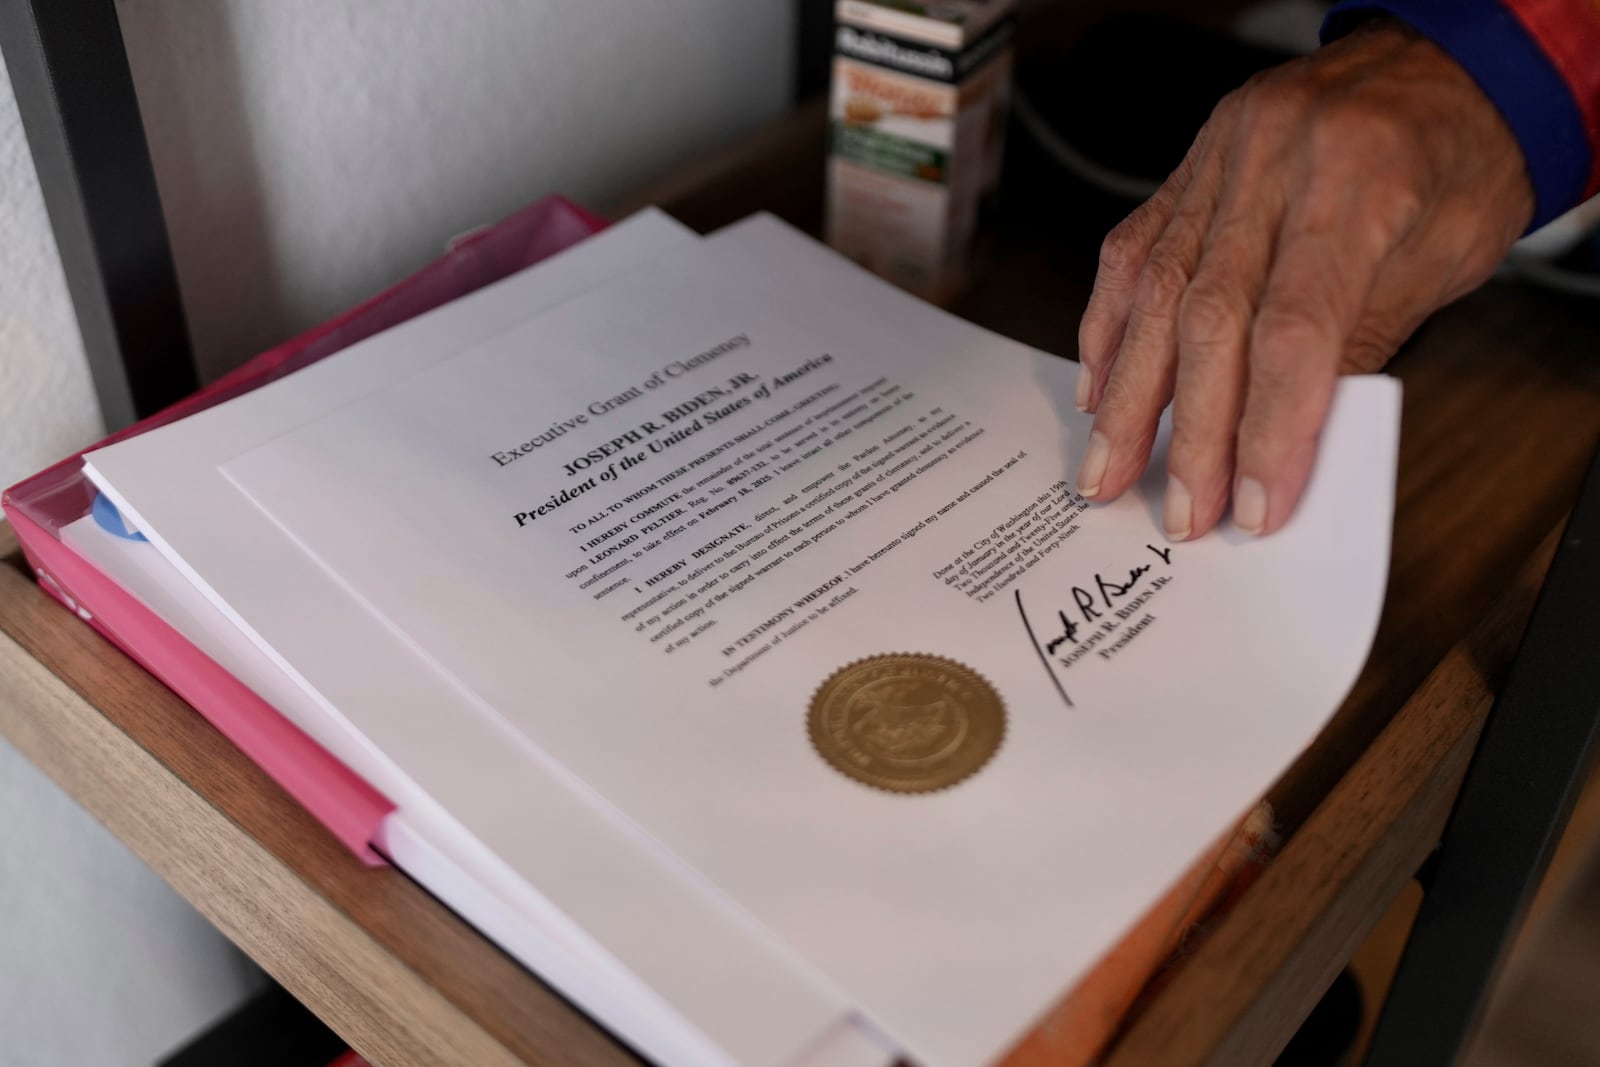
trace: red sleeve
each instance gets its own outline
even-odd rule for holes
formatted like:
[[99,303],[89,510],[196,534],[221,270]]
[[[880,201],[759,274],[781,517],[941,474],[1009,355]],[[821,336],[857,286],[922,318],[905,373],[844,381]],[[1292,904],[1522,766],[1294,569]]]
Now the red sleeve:
[[1330,13],[1323,29],[1324,40],[1341,36],[1366,17],[1382,14],[1398,18],[1433,40],[1462,66],[1501,112],[1521,146],[1537,199],[1534,226],[1541,225],[1600,190],[1600,0],[1341,0]]

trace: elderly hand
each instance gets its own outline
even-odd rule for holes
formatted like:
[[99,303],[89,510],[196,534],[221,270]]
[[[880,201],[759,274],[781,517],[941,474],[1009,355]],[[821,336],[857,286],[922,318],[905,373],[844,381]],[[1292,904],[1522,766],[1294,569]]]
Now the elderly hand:
[[1163,525],[1175,541],[1199,536],[1217,523],[1232,496],[1234,525],[1251,534],[1271,533],[1288,520],[1307,482],[1337,374],[1378,370],[1428,314],[1482,284],[1531,219],[1535,201],[1520,149],[1492,103],[1445,53],[1398,22],[1380,19],[1310,56],[1260,75],[1220,103],[1175,174],[1105,239],[1093,293],[1080,326],[1077,406],[1096,415],[1079,476],[1079,490],[1094,500],[1114,499],[1143,474],[1163,408],[1174,403]]

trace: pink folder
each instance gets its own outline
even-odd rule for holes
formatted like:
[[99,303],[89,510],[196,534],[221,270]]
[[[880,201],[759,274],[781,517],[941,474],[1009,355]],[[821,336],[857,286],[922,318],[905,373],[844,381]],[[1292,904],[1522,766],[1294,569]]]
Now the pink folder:
[[[332,832],[349,849],[370,866],[385,862],[369,845],[392,804],[60,539],[60,529],[89,513],[96,491],[83,474],[80,452],[0,493],[0,502],[42,587],[190,704]],[[259,387],[366,338],[541,261],[604,228],[606,221],[561,197],[547,197],[496,224],[455,241],[445,256],[376,296],[300,336],[262,354],[171,407],[105,439],[94,448],[163,425]]]

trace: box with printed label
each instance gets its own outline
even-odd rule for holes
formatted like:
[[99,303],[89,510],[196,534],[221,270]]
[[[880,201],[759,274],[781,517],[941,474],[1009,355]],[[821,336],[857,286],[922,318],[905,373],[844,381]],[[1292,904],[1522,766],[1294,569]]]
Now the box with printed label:
[[836,7],[835,53],[831,99],[827,239],[834,248],[908,291],[934,301],[946,301],[960,289],[968,269],[980,205],[997,185],[1011,69],[1014,0],[947,0],[928,4],[898,0],[840,0]]

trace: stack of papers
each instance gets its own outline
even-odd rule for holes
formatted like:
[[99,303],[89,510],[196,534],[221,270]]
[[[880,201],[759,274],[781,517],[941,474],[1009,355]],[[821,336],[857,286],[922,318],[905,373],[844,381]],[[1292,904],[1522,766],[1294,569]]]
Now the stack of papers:
[[240,398],[88,455],[87,473],[144,541],[120,537],[86,517],[62,536],[395,804],[374,846],[650,1059],[670,1065],[971,1067],[997,1062],[1255,800],[1317,733],[1353,682],[1373,637],[1385,583],[1398,426],[1398,389],[1387,378],[1346,379],[1338,392],[1309,489],[1293,521],[1266,540],[1219,532],[1175,546],[1160,534],[1162,442],[1146,482],[1114,504],[1089,506],[1072,487],[1091,419],[1072,410],[1073,364],[991,334],[904,295],[768,216],[699,239],[658,212],[643,213],[559,256]]

